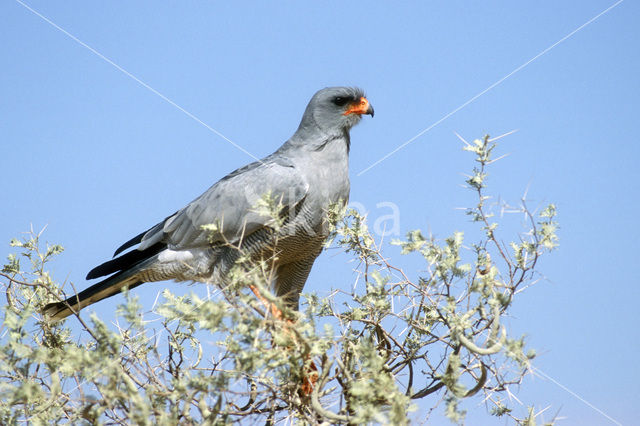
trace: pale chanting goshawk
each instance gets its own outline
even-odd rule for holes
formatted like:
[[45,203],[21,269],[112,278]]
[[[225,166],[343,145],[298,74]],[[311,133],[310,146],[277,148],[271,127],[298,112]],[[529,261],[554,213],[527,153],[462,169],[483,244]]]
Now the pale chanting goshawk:
[[[114,258],[96,267],[88,273],[87,279],[110,276],[64,301],[49,304],[42,310],[49,321],[58,321],[94,303],[147,282],[167,280],[204,282],[222,284],[240,254],[238,247],[255,259],[272,259],[273,288],[277,296],[283,298],[292,308],[297,309],[299,297],[315,259],[320,253],[328,233],[327,210],[333,203],[347,203],[349,195],[348,156],[350,148],[350,129],[359,122],[363,114],[374,115],[374,111],[361,89],[348,87],[333,87],[320,90],[311,98],[296,132],[273,154],[230,173],[185,207],[151,228],[128,241],[115,251]],[[283,226],[274,231],[273,218],[255,208],[265,194],[287,207],[287,216]],[[213,231],[202,228],[208,224],[216,224]],[[122,252],[137,245],[137,247],[117,257]]]

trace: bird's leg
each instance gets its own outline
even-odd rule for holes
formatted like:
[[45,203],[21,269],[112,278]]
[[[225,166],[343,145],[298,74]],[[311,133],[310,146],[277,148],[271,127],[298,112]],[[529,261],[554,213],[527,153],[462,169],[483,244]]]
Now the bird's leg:
[[[313,360],[310,360],[308,367],[304,369],[303,376],[303,382],[301,387],[301,391],[304,396],[308,396],[311,394],[318,379],[318,370]],[[269,301],[262,295],[257,287],[252,285],[248,285],[255,295],[265,306],[273,316],[273,317],[281,320],[284,319],[289,326],[294,326],[294,321],[290,319],[285,319],[282,310],[278,308],[275,304]],[[306,354],[305,361],[309,360],[310,356]]]
[[[308,367],[304,369],[303,376],[303,382],[301,387],[301,391],[304,396],[308,396],[312,393],[316,383],[319,377],[318,370],[313,360],[310,360]],[[305,358],[306,360],[310,358],[308,354]]]
[[283,319],[284,317],[283,313],[275,304],[270,302],[262,295],[257,287],[252,285],[249,285],[250,288],[255,295],[265,306],[274,317],[278,319]]

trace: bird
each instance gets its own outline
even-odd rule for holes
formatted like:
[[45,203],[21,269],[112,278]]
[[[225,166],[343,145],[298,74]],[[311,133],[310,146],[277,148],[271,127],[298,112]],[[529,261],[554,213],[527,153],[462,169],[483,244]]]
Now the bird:
[[[57,322],[92,304],[147,282],[170,280],[181,282],[225,283],[231,269],[243,255],[255,260],[269,259],[271,284],[274,295],[294,310],[298,310],[299,298],[314,262],[321,252],[329,231],[327,210],[334,204],[345,206],[349,198],[350,189],[349,174],[350,130],[366,115],[374,116],[374,110],[361,88],[353,87],[327,87],[316,92],[309,101],[296,132],[272,154],[231,172],[186,206],[123,244],[115,251],[113,258],[92,269],[87,275],[87,280],[107,277],[65,300],[46,304],[41,311],[49,322]],[[273,217],[255,207],[266,196],[282,205],[282,226],[276,226]]]

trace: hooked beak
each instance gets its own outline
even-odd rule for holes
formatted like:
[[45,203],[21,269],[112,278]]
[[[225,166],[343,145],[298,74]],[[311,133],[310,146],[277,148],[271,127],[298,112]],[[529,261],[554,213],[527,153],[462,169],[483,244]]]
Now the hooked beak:
[[357,114],[361,115],[366,114],[374,116],[374,110],[370,103],[365,97],[361,97],[358,101],[351,103],[348,108],[342,115]]

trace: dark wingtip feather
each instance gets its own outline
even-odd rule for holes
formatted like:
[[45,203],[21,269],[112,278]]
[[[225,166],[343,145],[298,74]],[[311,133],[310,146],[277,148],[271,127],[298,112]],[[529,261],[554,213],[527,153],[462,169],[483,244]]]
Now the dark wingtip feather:
[[112,257],[116,257],[120,253],[129,248],[133,246],[141,243],[144,237],[148,233],[161,232],[163,226],[169,218],[175,216],[178,212],[178,211],[168,216],[159,223],[136,236],[126,242],[117,249]]
[[148,259],[167,247],[165,243],[157,243],[152,246],[144,250],[134,250],[115,258],[101,264],[92,269],[87,275],[86,278],[88,280],[104,276],[116,272],[127,270],[139,262]]
[[147,230],[134,237],[119,247],[114,253],[113,257],[115,257],[120,253],[125,250],[141,242],[143,237],[148,231],[149,230]]
[[87,280],[97,278],[104,275],[105,274],[101,274],[100,269],[102,267],[108,262],[106,262],[94,268],[93,269],[89,271],[85,278]]

